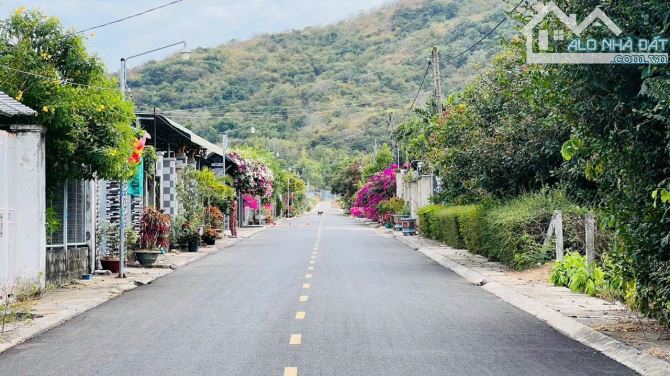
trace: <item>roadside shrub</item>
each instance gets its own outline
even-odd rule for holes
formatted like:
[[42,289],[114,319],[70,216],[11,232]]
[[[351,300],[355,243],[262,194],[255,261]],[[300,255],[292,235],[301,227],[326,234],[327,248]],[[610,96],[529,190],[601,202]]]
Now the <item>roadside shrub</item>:
[[[546,262],[554,256],[549,247],[542,246],[551,219],[555,210],[563,210],[564,236],[566,240],[573,239],[577,241],[578,236],[571,236],[571,228],[581,227],[570,224],[576,220],[580,220],[583,211],[569,201],[563,191],[541,191],[536,193],[524,195],[490,209],[486,215],[486,222],[484,238],[486,251],[489,256],[517,270],[522,270]],[[564,245],[568,248],[572,247],[572,242],[565,240]]]
[[[458,206],[428,206],[419,211],[419,229],[423,235],[443,242],[454,248],[464,248],[474,253],[480,254],[501,262],[517,270],[527,269],[544,263],[554,258],[555,245],[553,241],[544,245],[544,239],[554,211],[561,210],[563,214],[564,248],[569,249],[584,249],[584,216],[586,211],[571,203],[563,191],[543,191],[524,195],[496,205],[490,204]],[[597,233],[596,238],[599,250],[606,246],[604,237]]]
[[437,232],[434,226],[435,218],[435,213],[444,207],[437,205],[431,205],[420,209],[417,213],[418,221],[418,229],[421,234],[429,238],[436,239]]
[[448,207],[433,205],[421,209],[418,214],[420,220],[419,227],[422,234],[433,239],[439,240],[454,248],[466,248],[478,253],[482,250],[483,244],[482,236],[484,223],[483,221],[484,207],[474,205],[462,206],[450,206]]
[[458,215],[459,207],[447,207],[434,211],[434,226],[436,233],[436,238],[450,246],[456,248],[463,248],[463,242],[459,232]]
[[605,288],[605,275],[600,267],[593,265],[591,271],[587,270],[587,265],[585,257],[576,252],[568,252],[564,259],[556,263],[551,273],[550,278],[551,283],[557,286],[564,286],[570,288],[571,291],[576,292],[585,293],[591,296],[599,295]]
[[470,205],[460,207],[458,211],[458,216],[459,234],[465,248],[474,253],[481,254],[485,254],[484,246],[485,218],[486,208],[482,205]]

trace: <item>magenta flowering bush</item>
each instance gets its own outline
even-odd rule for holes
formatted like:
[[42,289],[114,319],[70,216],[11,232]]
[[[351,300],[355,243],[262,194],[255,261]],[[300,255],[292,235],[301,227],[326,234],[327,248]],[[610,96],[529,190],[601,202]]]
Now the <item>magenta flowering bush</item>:
[[364,217],[365,213],[364,209],[359,207],[352,207],[350,210],[350,214],[355,217],[361,218]]
[[389,199],[395,197],[396,187],[395,171],[398,166],[393,166],[372,176],[357,193],[354,205],[350,211],[353,216],[366,218],[377,221],[382,220],[377,208],[381,202]]
[[254,196],[248,195],[244,195],[243,198],[243,204],[245,208],[250,208],[254,210],[258,210],[259,208],[259,200]]
[[237,166],[237,172],[232,175],[235,185],[242,192],[251,195],[257,195],[263,198],[268,198],[272,196],[273,192],[273,173],[268,167],[260,163],[246,159],[235,152],[229,152],[228,156]]

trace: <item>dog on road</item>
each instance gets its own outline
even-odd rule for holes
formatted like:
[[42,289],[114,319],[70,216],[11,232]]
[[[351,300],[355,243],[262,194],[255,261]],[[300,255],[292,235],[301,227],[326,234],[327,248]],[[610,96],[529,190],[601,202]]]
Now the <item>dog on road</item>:
[[322,216],[324,212],[325,211],[318,211],[318,216]]

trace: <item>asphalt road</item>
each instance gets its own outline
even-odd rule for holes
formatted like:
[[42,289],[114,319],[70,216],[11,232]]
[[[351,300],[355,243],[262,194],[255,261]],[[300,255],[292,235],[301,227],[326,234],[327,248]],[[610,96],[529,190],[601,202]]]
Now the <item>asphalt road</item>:
[[406,246],[330,209],[322,218],[311,214],[268,231],[181,269],[149,285],[131,291],[63,325],[0,355],[0,376],[11,375],[331,375],[336,376],[379,375],[627,375],[635,373],[599,353],[565,337],[543,323],[482,290]]

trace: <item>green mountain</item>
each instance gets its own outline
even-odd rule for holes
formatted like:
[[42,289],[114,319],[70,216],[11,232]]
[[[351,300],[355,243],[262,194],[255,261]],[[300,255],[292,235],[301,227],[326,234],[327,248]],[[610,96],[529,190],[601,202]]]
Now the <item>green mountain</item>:
[[[129,73],[129,85],[139,109],[151,111],[155,107],[213,141],[219,140],[221,132],[228,131],[233,140],[258,143],[279,152],[286,161],[301,156],[324,162],[338,159],[354,150],[370,150],[376,141],[381,144],[389,139],[389,114],[393,125],[401,118],[412,101],[426,72],[430,47],[434,45],[440,47],[443,60],[475,43],[502,19],[504,3],[484,0],[405,0],[333,25],[259,36],[247,41],[232,41],[215,48],[200,48],[193,51],[188,61],[177,56],[161,61],[150,62]],[[508,23],[463,57],[442,64],[444,94],[459,89],[485,65],[498,50],[498,38],[512,29]],[[418,104],[422,104],[433,93],[432,69],[428,74]],[[251,127],[257,130],[251,135]]]

